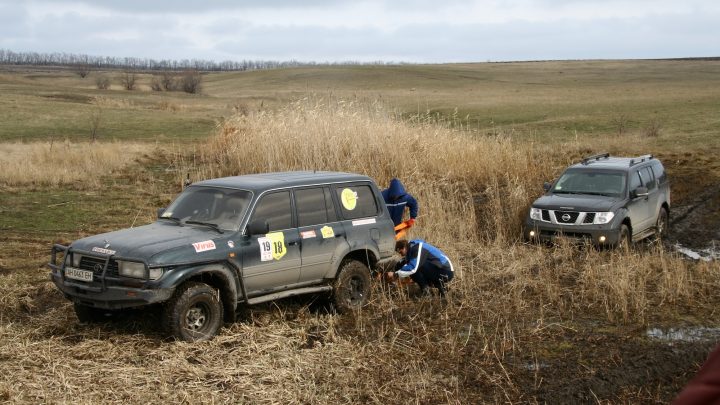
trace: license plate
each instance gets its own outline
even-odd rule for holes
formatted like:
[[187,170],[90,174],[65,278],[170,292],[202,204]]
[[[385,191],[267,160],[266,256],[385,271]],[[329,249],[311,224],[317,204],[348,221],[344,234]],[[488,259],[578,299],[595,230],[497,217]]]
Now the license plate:
[[71,267],[65,267],[65,274],[66,278],[83,281],[89,282],[93,282],[93,272]]

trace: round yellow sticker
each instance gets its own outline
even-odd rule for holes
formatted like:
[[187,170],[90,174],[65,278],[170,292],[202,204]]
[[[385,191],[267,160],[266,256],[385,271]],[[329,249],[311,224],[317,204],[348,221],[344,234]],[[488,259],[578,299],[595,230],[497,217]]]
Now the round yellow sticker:
[[343,207],[348,210],[353,210],[355,209],[358,197],[356,192],[348,188],[344,188],[341,193],[341,199]]

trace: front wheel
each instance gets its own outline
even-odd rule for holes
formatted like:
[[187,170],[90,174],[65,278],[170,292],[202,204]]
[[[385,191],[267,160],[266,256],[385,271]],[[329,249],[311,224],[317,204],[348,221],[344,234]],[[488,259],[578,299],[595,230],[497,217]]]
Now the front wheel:
[[166,330],[177,339],[192,342],[197,341],[208,340],[215,336],[222,323],[223,311],[216,290],[206,284],[197,282],[187,282],[178,288],[173,296],[165,305],[163,318]]
[[369,268],[361,262],[354,260],[347,260],[342,266],[334,285],[333,294],[333,301],[339,312],[345,312],[363,307],[369,302],[371,287],[371,280]]
[[628,251],[630,247],[630,231],[627,225],[623,224],[622,223],[620,230],[617,246],[619,248],[625,251]]
[[659,241],[663,239],[667,236],[668,230],[668,213],[665,207],[661,208],[657,218],[656,225],[656,237]]

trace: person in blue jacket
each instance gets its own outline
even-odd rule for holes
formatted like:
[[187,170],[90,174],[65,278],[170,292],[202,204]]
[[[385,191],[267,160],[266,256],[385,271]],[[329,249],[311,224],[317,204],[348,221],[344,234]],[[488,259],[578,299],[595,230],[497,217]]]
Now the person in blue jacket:
[[393,178],[388,188],[382,191],[382,195],[392,219],[396,226],[402,222],[404,213],[406,206],[410,211],[410,225],[413,224],[418,213],[418,205],[416,199],[411,195],[407,193],[402,183],[397,178]]
[[444,297],[446,291],[445,286],[454,278],[454,270],[451,261],[441,250],[421,239],[417,239],[409,241],[402,239],[397,241],[395,249],[403,258],[396,266],[396,272],[389,272],[389,279],[393,279],[396,276],[400,278],[410,277],[420,287],[422,296],[431,295],[429,288],[431,286],[438,289],[440,296]]

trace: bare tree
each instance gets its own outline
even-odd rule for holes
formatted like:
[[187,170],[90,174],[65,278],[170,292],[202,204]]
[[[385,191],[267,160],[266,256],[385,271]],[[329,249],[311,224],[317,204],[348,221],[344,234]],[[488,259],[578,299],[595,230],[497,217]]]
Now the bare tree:
[[98,76],[96,79],[96,84],[97,88],[103,90],[107,90],[110,86],[110,79],[106,76]]
[[193,69],[184,72],[181,79],[181,83],[183,91],[187,92],[192,94],[200,92],[202,76],[198,71]]
[[136,74],[131,71],[127,70],[123,72],[123,74],[120,79],[122,84],[125,89],[130,91],[135,89],[136,85]]
[[156,75],[154,75],[151,80],[151,89],[154,91],[162,91],[163,89],[162,83],[162,79]]
[[160,81],[163,88],[167,91],[174,91],[177,86],[176,73],[169,71],[163,71],[161,74]]
[[90,113],[89,118],[90,126],[91,142],[95,142],[98,136],[98,132],[102,119],[102,109],[100,106],[96,106]]
[[89,64],[85,63],[81,63],[74,65],[73,69],[77,75],[78,74],[81,78],[84,78],[88,76],[91,71],[91,67]]

